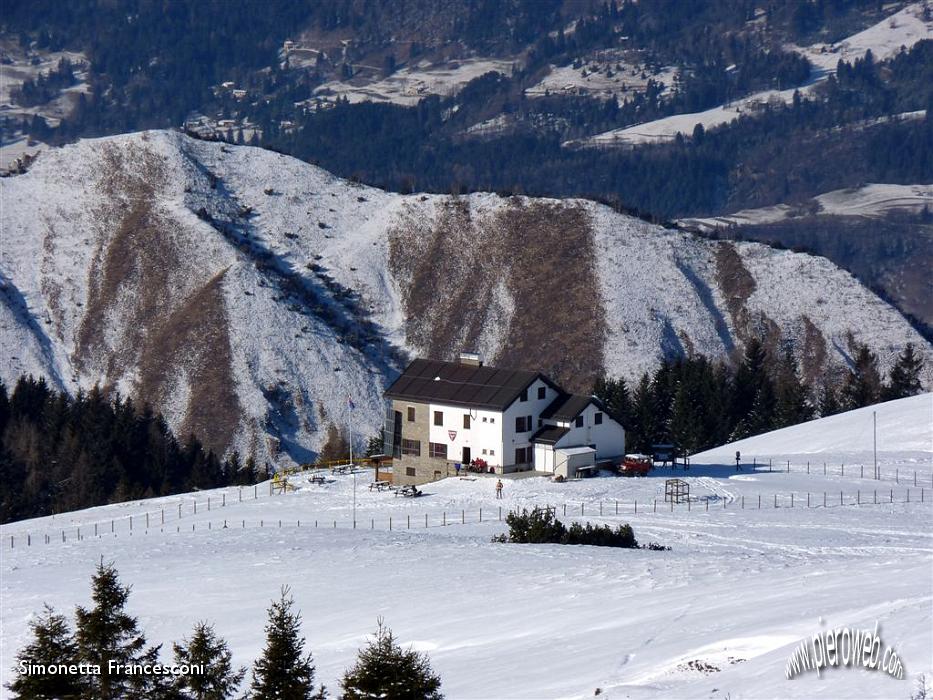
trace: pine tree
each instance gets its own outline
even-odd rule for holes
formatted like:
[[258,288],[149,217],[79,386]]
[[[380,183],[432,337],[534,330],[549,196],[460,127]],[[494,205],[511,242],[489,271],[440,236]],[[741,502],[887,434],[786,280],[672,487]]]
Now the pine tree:
[[883,388],[875,354],[871,352],[866,345],[858,345],[852,367],[843,384],[841,401],[844,408],[850,410],[870,405],[878,402],[881,398]]
[[736,424],[730,439],[735,440],[768,431],[773,427],[775,406],[775,394],[773,382],[768,375],[768,355],[760,339],[753,338],[747,343],[742,363],[736,372],[733,388],[732,413]]
[[924,363],[922,357],[917,354],[913,343],[908,343],[897,359],[890,373],[890,383],[884,393],[887,401],[916,395],[922,392],[920,377]]
[[246,673],[245,666],[235,669],[232,664],[232,655],[225,641],[216,635],[213,626],[202,621],[196,624],[190,639],[183,639],[181,643],[174,643],[173,648],[175,663],[181,665],[201,665],[205,673],[193,673],[175,677],[174,688],[180,698],[195,700],[222,700],[232,697],[239,687]]
[[397,644],[391,631],[384,625],[383,620],[379,619],[375,637],[367,646],[360,650],[356,665],[346,673],[341,682],[344,700],[360,700],[372,698],[391,698],[395,700],[439,700],[444,697],[440,692],[441,681],[431,668],[427,656],[411,649],[404,650]]
[[607,411],[612,417],[626,427],[631,423],[631,398],[624,378],[611,378],[603,376],[598,378],[594,386],[593,393],[604,404]]
[[[42,614],[36,619],[29,623],[33,638],[31,642],[18,653],[14,669],[18,671],[21,663],[39,665],[78,664],[78,651],[73,634],[65,617],[56,613],[50,606],[46,605]],[[32,700],[66,698],[77,698],[81,696],[85,682],[86,674],[49,673],[20,674],[6,687],[14,693],[13,697]]]
[[[251,688],[252,693],[259,698],[276,698],[282,700],[304,700],[315,697],[314,688],[314,669],[311,652],[304,656],[305,638],[300,636],[301,612],[292,612],[294,601],[287,586],[283,586],[279,600],[273,602],[268,610],[269,619],[265,629],[266,635],[266,645],[261,656],[254,664]],[[323,698],[323,687],[319,694]]]
[[820,417],[824,417],[837,414],[842,410],[837,390],[830,384],[826,383],[823,387],[821,392],[818,410]]
[[121,586],[115,566],[100,562],[92,579],[92,599],[95,607],[88,609],[78,606],[76,610],[76,639],[79,657],[83,662],[101,665],[101,674],[89,676],[84,697],[96,700],[108,700],[127,697],[158,697],[165,688],[163,677],[127,672],[126,667],[136,664],[155,664],[158,658],[159,646],[147,648],[144,634],[138,629],[137,620],[123,612],[131,587]]
[[813,417],[813,408],[808,398],[806,389],[800,379],[797,364],[791,353],[787,350],[782,356],[775,373],[775,391],[776,395],[773,427],[778,428],[795,425],[806,421]]

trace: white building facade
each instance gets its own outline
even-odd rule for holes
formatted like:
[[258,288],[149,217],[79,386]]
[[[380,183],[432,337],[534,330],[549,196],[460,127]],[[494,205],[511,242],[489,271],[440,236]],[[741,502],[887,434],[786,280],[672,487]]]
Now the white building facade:
[[419,484],[456,474],[459,468],[481,461],[498,474],[532,469],[570,478],[595,467],[597,463],[620,459],[624,453],[625,429],[607,414],[596,398],[569,394],[544,375],[526,370],[508,370],[484,366],[474,355],[457,363],[416,359],[385,393],[391,404],[386,423],[386,453],[394,455],[395,482],[402,484]]

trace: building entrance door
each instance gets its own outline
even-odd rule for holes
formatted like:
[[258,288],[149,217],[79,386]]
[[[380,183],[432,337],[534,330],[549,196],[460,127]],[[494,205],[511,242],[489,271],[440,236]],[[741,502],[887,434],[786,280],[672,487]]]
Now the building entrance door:
[[471,460],[471,447],[462,447],[462,464],[466,465],[470,464]]

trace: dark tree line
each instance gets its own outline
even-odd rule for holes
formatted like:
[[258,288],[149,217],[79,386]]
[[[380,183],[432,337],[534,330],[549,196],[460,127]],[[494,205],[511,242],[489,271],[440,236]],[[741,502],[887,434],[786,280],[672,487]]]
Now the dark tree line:
[[918,394],[922,391],[920,380],[923,363],[912,344],[907,345],[896,361],[886,383],[879,370],[877,358],[865,345],[857,345],[848,371],[838,382],[828,378],[816,389],[807,389],[794,359],[788,352],[767,350],[761,341],[753,339],[747,343],[741,362],[736,367],[723,362],[713,362],[702,356],[666,359],[653,374],[645,373],[632,389],[623,379],[603,378],[594,386],[594,393],[627,429],[627,450],[635,452],[649,452],[653,444],[672,443],[692,454],[732,441],[844,411]]
[[[223,700],[236,697],[248,669],[234,666],[227,642],[216,634],[213,625],[201,620],[194,626],[191,636],[173,644],[173,661],[160,663],[161,645],[150,646],[136,619],[125,610],[131,588],[120,583],[115,566],[101,562],[92,578],[92,607],[76,607],[74,626],[48,605],[30,624],[32,638],[16,656],[11,682],[6,686],[18,700],[69,698],[73,700],[117,700],[125,698],[146,698],[150,700]],[[301,613],[294,609],[294,600],[288,588],[283,586],[279,599],[273,601],[268,609],[264,649],[253,665],[250,687],[242,697],[260,700],[322,700],[328,696],[324,686],[316,687],[312,654],[305,651],[306,641],[301,634]],[[398,700],[441,700],[440,679],[432,670],[426,654],[402,649],[380,618],[375,636],[360,652],[356,663],[340,680],[344,698],[355,700],[366,698],[394,698]],[[175,667],[171,673],[160,673],[155,665]],[[87,672],[96,665],[100,673]],[[21,672],[22,663],[32,672]],[[61,665],[74,667],[58,672]],[[140,664],[143,673],[131,669]]]
[[20,377],[11,395],[0,382],[0,518],[4,522],[139,498],[146,498],[232,484],[247,484],[263,478],[251,457],[242,464],[237,453],[224,460],[190,434],[183,442],[175,438],[163,416],[146,405],[139,407],[129,398],[107,396],[97,387],[73,396],[51,389],[44,378]]

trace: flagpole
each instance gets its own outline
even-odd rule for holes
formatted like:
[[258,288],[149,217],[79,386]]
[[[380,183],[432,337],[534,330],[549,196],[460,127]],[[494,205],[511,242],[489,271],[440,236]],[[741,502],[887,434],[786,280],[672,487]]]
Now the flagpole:
[[356,529],[356,472],[353,465],[352,450],[352,399],[348,393],[347,404],[347,412],[349,443],[349,461],[351,470],[353,474],[353,528]]

